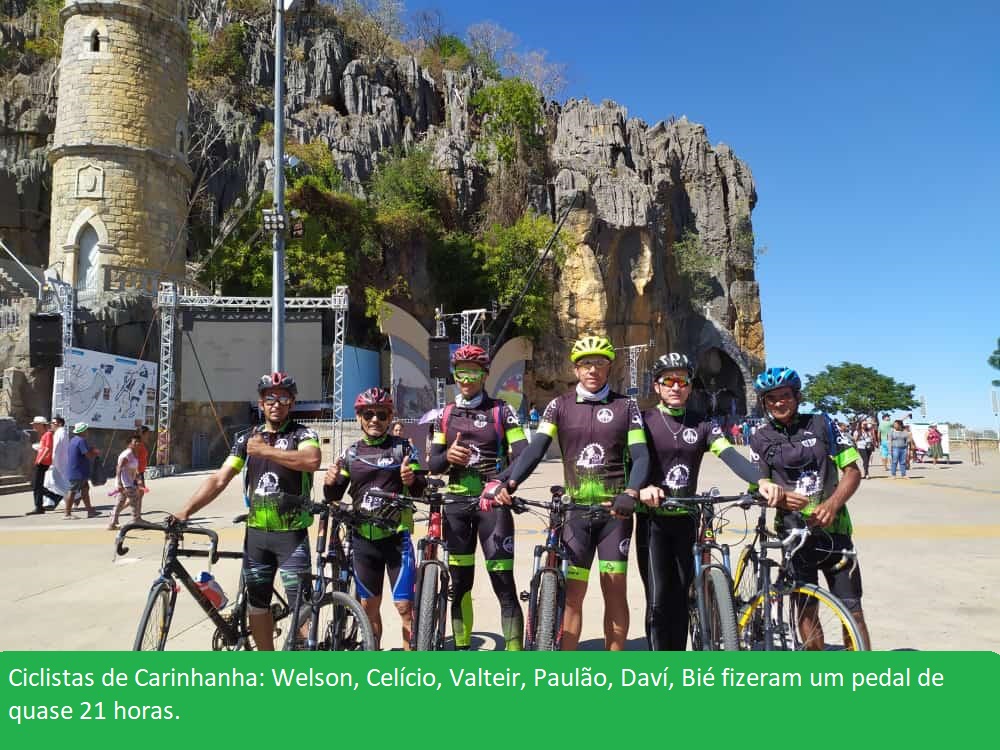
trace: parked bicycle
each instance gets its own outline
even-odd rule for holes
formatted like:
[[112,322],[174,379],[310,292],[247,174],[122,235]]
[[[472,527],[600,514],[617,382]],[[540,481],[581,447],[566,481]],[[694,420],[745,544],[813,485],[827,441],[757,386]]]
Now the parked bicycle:
[[[123,556],[129,552],[124,542],[130,532],[138,530],[162,532],[165,536],[160,572],[150,589],[139,623],[132,649],[137,651],[165,649],[175,609],[177,595],[182,584],[216,627],[212,640],[212,650],[254,650],[254,645],[247,617],[247,596],[245,582],[241,574],[235,602],[226,614],[222,614],[202,591],[178,558],[183,557],[199,557],[208,558],[210,566],[222,558],[243,560],[243,552],[218,551],[218,534],[209,529],[195,527],[169,517],[164,524],[156,524],[141,520],[128,523],[119,530],[115,542],[115,554]],[[276,624],[288,616],[289,609],[284,599],[275,591],[276,600],[271,607],[273,618]],[[182,546],[186,534],[208,537],[209,549],[187,549]],[[275,627],[276,636],[282,631]]]
[[[377,646],[371,622],[357,598],[354,576],[352,534],[355,528],[362,523],[385,525],[383,517],[367,514],[348,505],[312,504],[312,513],[319,516],[316,545],[315,573],[305,575],[293,608],[289,636],[286,640],[285,650],[336,651],[376,650]],[[328,540],[328,535],[332,519],[332,533]]]
[[[785,535],[778,535],[767,529],[765,504],[753,501],[761,506],[753,540],[741,552],[735,571],[733,589],[738,612],[737,623],[741,647],[746,650],[870,650],[849,610],[836,596],[821,587],[795,580],[790,562],[803,546],[810,535],[823,532],[808,528],[800,513],[791,513],[784,516]],[[828,554],[839,559],[834,569],[854,564],[857,551],[829,549]],[[768,550],[780,550],[781,562],[768,557]]]

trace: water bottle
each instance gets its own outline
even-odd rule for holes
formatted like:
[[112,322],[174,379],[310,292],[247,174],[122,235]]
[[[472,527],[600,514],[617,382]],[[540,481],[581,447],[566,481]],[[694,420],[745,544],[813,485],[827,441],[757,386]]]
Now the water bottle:
[[211,573],[202,571],[194,582],[202,593],[217,610],[222,610],[227,606],[228,602],[227,596],[217,581]]

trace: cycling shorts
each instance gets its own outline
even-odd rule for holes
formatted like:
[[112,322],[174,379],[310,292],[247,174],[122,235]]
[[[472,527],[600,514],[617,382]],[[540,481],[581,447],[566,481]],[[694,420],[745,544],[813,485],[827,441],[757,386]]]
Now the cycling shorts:
[[591,566],[596,552],[599,563],[598,568],[600,573],[626,574],[627,562],[633,527],[633,518],[621,519],[610,517],[594,519],[589,512],[573,511],[564,528],[563,542],[567,549],[571,561],[568,576],[571,580],[588,580]]
[[394,602],[412,601],[414,597],[415,567],[414,551],[409,531],[383,538],[371,540],[357,534],[352,537],[354,573],[359,597],[365,599],[382,596],[384,577],[388,573]]
[[846,602],[860,602],[862,595],[862,584],[860,567],[856,558],[844,558],[837,550],[845,549],[854,550],[852,538],[848,535],[816,532],[810,535],[802,549],[791,559],[791,571],[797,581],[818,585],[818,572],[822,569],[826,582],[826,588],[838,598]]
[[261,613],[269,607],[273,596],[275,575],[280,572],[289,606],[294,604],[302,575],[310,572],[310,548],[307,529],[289,531],[267,531],[248,527],[245,542],[243,571],[246,584],[249,607],[252,613]]

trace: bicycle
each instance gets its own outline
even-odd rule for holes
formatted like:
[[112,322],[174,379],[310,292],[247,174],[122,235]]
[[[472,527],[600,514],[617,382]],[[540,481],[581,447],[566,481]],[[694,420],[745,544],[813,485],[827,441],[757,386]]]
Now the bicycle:
[[714,489],[706,493],[690,497],[665,497],[660,503],[659,508],[682,510],[698,514],[697,536],[693,547],[694,575],[689,592],[689,631],[692,650],[740,650],[731,572],[730,545],[717,543],[723,516],[714,513],[713,506],[725,503],[737,504],[749,500],[750,495],[722,496]]
[[521,592],[521,600],[529,603],[525,632],[525,649],[537,651],[557,651],[561,649],[566,593],[566,584],[570,560],[569,553],[563,542],[563,532],[569,516],[574,513],[587,516],[594,522],[605,521],[610,515],[609,509],[601,505],[576,504],[561,485],[552,485],[550,489],[550,498],[547,502],[518,497],[512,498],[512,510],[516,513],[530,512],[528,506],[548,511],[548,515],[545,544],[535,546],[533,557],[533,571],[529,590]]
[[[349,507],[324,504],[312,504],[311,512],[319,517],[316,545],[315,573],[302,576],[295,604],[292,610],[292,619],[284,650],[333,651],[371,651],[378,650],[373,628],[361,604],[354,595],[354,576],[352,535],[357,525],[364,522],[378,522],[373,518],[363,518],[359,512]],[[308,632],[304,639],[300,636],[302,614],[307,612],[309,619]],[[328,545],[328,533],[331,517],[333,521],[333,533]],[[302,601],[303,596],[307,596],[309,601]]]
[[[212,640],[212,649],[216,651],[254,650],[254,646],[248,622],[246,587],[241,573],[236,601],[228,614],[223,615],[197,586],[190,574],[177,558],[182,557],[208,557],[210,565],[221,559],[243,559],[243,552],[218,551],[218,534],[210,529],[194,528],[174,519],[170,519],[164,524],[156,524],[145,521],[134,521],[123,526],[115,537],[115,557],[127,555],[129,548],[123,545],[128,533],[135,530],[157,531],[166,534],[159,575],[152,584],[141,616],[132,651],[164,650],[173,618],[180,581],[216,627]],[[185,549],[181,547],[185,533],[206,536],[209,540],[209,550]],[[284,599],[275,591],[276,601],[271,608],[275,624],[289,615],[289,609]],[[276,635],[281,629],[275,628]]]
[[[795,580],[789,563],[813,532],[799,513],[789,513],[783,519],[787,532],[784,537],[768,531],[766,523],[766,503],[754,501],[761,506],[753,540],[743,549],[738,560],[733,582],[733,590],[738,612],[737,623],[741,647],[746,650],[869,650],[851,613],[837,597],[821,587]],[[829,550],[842,557],[834,569],[840,569],[856,558],[856,550]],[[781,562],[767,557],[768,550],[780,550]],[[829,639],[839,632],[843,642],[831,643]],[[774,568],[778,574],[772,582]]]
[[400,494],[371,489],[367,491],[370,496],[401,503],[419,502],[429,506],[427,534],[417,542],[414,608],[410,647],[417,651],[443,651],[450,585],[449,559],[447,547],[443,537],[442,510],[447,505],[478,506],[478,498],[449,497],[439,491],[445,487],[445,482],[438,479],[427,479],[427,489],[422,497],[408,497]]

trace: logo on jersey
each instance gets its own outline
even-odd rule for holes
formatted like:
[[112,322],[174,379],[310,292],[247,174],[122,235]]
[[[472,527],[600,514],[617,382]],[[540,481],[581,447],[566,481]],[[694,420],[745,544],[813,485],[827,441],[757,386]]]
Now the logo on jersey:
[[696,443],[698,438],[698,435],[696,430],[692,428],[685,428],[682,433],[682,439],[687,443],[692,445]]
[[854,445],[852,439],[842,433],[837,434],[836,442],[837,444],[846,446],[850,447]]
[[596,416],[597,420],[603,424],[607,424],[611,422],[613,418],[613,413],[611,409],[605,407],[598,410]]
[[279,488],[279,477],[273,472],[265,472],[259,479],[257,487],[257,492],[264,494],[271,494],[277,492]]
[[575,465],[587,469],[597,468],[603,466],[605,462],[605,449],[600,445],[596,443],[591,443],[584,448],[579,455]]
[[802,441],[802,446],[809,448],[814,447],[817,443],[817,439],[814,437],[810,437]]
[[760,459],[760,455],[755,452],[751,449],[750,452],[750,456],[753,461],[759,461]]
[[242,435],[238,438],[237,442],[240,444],[246,442],[246,435]]
[[470,456],[468,466],[474,466],[479,464],[482,460],[482,456],[479,447],[473,444],[468,446],[470,452]]
[[288,450],[289,442],[287,438],[279,438],[275,443],[275,448],[282,450]]
[[819,493],[821,489],[820,477],[817,471],[803,471],[796,481],[795,491],[800,494],[813,496]]
[[514,541],[512,536],[507,536],[503,539],[502,546],[503,550],[508,553],[513,554],[514,548]]
[[686,465],[680,464],[672,467],[668,472],[664,481],[667,487],[671,489],[681,489],[688,486],[690,477],[690,470]]
[[718,424],[714,424],[710,432],[712,436],[721,436],[723,433],[721,428]]
[[630,538],[626,538],[621,541],[618,546],[620,552],[623,556],[627,557],[629,552],[630,546]]
[[383,455],[377,459],[377,466],[381,468],[385,468],[390,466],[393,464],[393,460],[391,456],[387,455]]
[[519,423],[517,417],[513,414],[509,414],[506,419],[506,423],[510,425],[515,425]]
[[474,420],[474,427],[477,429],[482,429],[486,427],[488,423],[486,415],[483,413],[476,413]]

